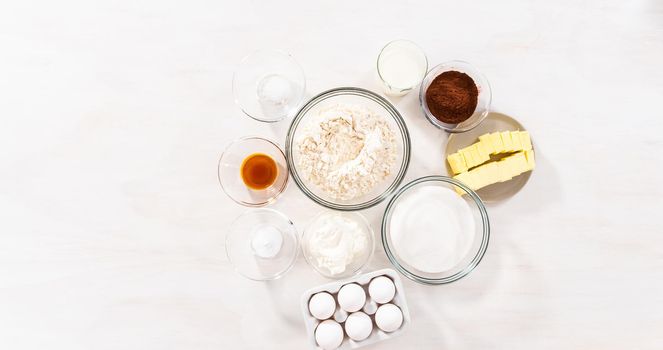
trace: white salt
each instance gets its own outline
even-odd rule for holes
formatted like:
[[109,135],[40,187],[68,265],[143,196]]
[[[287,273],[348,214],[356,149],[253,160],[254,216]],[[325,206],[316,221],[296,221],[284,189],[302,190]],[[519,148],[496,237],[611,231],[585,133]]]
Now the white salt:
[[251,242],[252,249],[255,255],[261,258],[274,258],[279,252],[283,243],[282,233],[276,227],[263,225],[256,228],[253,232]]
[[259,81],[257,91],[258,99],[263,105],[265,104],[272,105],[272,107],[282,107],[287,105],[292,94],[292,89],[290,81],[283,76],[276,74],[271,74],[264,77]]

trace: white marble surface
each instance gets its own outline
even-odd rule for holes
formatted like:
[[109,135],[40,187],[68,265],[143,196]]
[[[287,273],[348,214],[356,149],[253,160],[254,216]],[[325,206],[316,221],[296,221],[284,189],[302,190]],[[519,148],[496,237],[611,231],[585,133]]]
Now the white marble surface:
[[[660,349],[663,345],[663,257],[662,192],[663,1],[428,1],[424,2],[344,1],[160,1],[152,0],[100,2],[65,0],[61,1],[4,1],[0,9],[0,349],[305,349],[307,345],[297,300],[305,289],[323,282],[300,258],[292,273],[275,283],[254,283],[234,274],[223,252],[224,231],[233,218],[245,210],[223,195],[216,180],[216,162],[223,147],[238,135],[253,134],[284,140],[287,122],[269,126],[249,120],[233,103],[229,82],[238,59],[258,48],[282,48],[292,53],[301,63],[308,77],[309,93],[347,84],[378,90],[374,68],[376,55],[383,44],[396,37],[410,38],[424,47],[432,63],[453,59],[469,60],[489,77],[494,91],[494,109],[514,116],[530,129],[538,145],[538,167],[529,184],[515,198],[489,208],[493,232],[484,262],[467,278],[449,286],[429,287],[405,281],[413,326],[401,337],[372,348],[387,349]],[[428,126],[418,110],[415,94],[393,101],[405,117],[413,137],[413,158],[407,179],[445,172],[440,154],[447,135]],[[318,208],[292,184],[275,207],[290,216],[301,230]],[[376,228],[385,204],[364,212]],[[390,266],[380,246],[370,268]]]

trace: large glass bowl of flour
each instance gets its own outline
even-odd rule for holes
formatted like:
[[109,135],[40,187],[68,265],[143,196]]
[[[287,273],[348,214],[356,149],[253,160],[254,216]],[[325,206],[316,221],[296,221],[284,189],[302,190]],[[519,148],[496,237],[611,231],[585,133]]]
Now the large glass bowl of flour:
[[483,257],[487,248],[490,234],[489,218],[483,203],[476,193],[459,181],[445,176],[427,176],[410,182],[397,192],[387,206],[382,223],[382,240],[385,251],[392,264],[407,277],[420,283],[437,285],[456,281],[464,277],[476,268]]
[[361,88],[343,87],[329,90],[319,94],[306,103],[298,112],[290,125],[285,144],[286,157],[290,173],[294,181],[304,194],[320,205],[336,210],[349,211],[359,210],[374,206],[393,194],[402,181],[408,168],[410,157],[410,136],[403,118],[391,103],[376,93]]

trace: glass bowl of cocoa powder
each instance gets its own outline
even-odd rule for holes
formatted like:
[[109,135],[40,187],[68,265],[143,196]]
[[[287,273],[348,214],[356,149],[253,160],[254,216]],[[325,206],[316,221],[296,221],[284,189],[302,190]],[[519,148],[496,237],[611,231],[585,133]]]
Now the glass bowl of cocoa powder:
[[450,133],[459,133],[469,131],[481,123],[489,112],[492,96],[490,85],[486,77],[470,64],[463,61],[450,61],[435,66],[428,72],[421,85],[419,95],[420,105],[426,118],[435,126]]

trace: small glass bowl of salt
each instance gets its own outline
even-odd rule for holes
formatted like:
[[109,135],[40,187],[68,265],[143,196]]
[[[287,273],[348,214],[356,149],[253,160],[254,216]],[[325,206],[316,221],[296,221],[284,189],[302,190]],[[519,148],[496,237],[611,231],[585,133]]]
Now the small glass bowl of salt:
[[270,209],[261,208],[250,210],[241,215],[232,223],[225,240],[226,255],[237,272],[247,278],[258,281],[264,281],[278,279],[290,270],[297,258],[299,247],[298,233],[292,222],[283,213]]
[[292,56],[284,52],[276,50],[265,50],[255,52],[245,57],[234,74],[232,90],[236,103],[247,116],[262,122],[277,122],[295,113],[302,103],[305,95],[305,77],[301,66],[294,60]]

